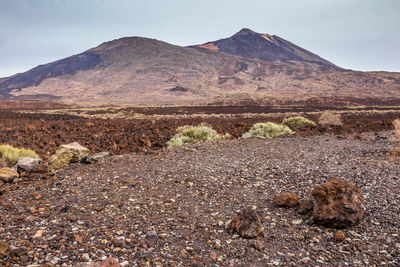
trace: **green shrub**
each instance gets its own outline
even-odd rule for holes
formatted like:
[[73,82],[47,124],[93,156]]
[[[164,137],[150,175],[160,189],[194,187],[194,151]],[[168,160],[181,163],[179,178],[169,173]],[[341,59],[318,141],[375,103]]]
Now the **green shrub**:
[[180,146],[186,143],[200,141],[224,140],[231,138],[231,134],[227,133],[223,135],[219,135],[215,130],[204,124],[201,124],[197,126],[191,126],[187,125],[182,127],[178,127],[175,134],[167,144],[169,148],[174,147]]
[[0,145],[0,157],[7,162],[8,165],[11,166],[15,165],[19,158],[23,157],[27,157],[38,158],[38,155],[33,150],[21,148],[16,148],[9,145]]
[[293,132],[290,128],[284,125],[282,125],[270,122],[266,122],[268,123],[258,123],[254,124],[250,130],[244,134],[243,134],[242,138],[256,137],[260,137],[269,139],[280,136],[290,134],[294,133]]
[[284,120],[283,120],[281,124],[286,126],[293,130],[298,131],[300,131],[306,129],[311,128],[316,126],[316,123],[310,120],[300,116],[295,116],[297,117],[291,117]]

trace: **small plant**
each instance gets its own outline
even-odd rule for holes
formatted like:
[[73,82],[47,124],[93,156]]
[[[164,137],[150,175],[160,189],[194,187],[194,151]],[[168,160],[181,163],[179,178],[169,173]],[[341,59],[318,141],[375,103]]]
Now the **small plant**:
[[295,131],[299,131],[311,128],[316,127],[316,123],[310,120],[300,116],[296,116],[298,117],[291,117],[284,120],[283,120],[281,124],[286,126]]
[[6,162],[8,166],[11,166],[15,165],[19,158],[23,157],[27,157],[38,158],[38,156],[35,151],[28,149],[20,148],[16,148],[9,145],[0,145],[0,157]]
[[326,111],[322,113],[319,119],[319,123],[324,126],[341,126],[343,125],[340,114],[335,113],[331,111]]
[[224,140],[231,139],[231,134],[227,133],[223,135],[218,134],[215,130],[205,124],[201,124],[197,126],[190,126],[188,125],[177,128],[176,133],[167,144],[168,148],[180,146],[186,143],[200,141]]
[[259,137],[270,139],[276,137],[284,135],[293,134],[294,132],[288,127],[284,125],[268,122],[266,123],[258,123],[254,124],[250,130],[244,134],[243,134],[242,138]]

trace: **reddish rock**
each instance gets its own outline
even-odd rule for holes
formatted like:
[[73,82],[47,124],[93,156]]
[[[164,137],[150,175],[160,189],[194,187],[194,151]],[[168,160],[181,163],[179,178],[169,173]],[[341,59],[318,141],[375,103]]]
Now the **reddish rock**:
[[256,211],[249,208],[246,208],[241,211],[237,216],[233,218],[231,222],[230,229],[231,233],[235,232],[239,234],[241,237],[246,238],[254,238],[261,234],[263,231],[263,227],[262,227],[260,219]]
[[77,264],[77,267],[120,267],[120,264],[112,258],[109,258],[104,261],[99,262],[83,263]]
[[335,177],[328,182],[317,186],[311,193],[314,199],[314,207],[312,217],[313,222],[319,224],[329,227],[341,228],[357,224],[361,221],[364,213],[364,199],[359,188],[352,183]]
[[297,194],[291,193],[279,193],[274,196],[273,201],[277,206],[284,207],[293,207],[298,205],[299,203],[299,197]]
[[335,232],[334,237],[335,241],[339,242],[343,242],[346,238],[346,237],[343,231],[338,230],[338,231]]
[[5,257],[9,255],[10,253],[10,251],[9,244],[3,241],[0,241],[0,256]]

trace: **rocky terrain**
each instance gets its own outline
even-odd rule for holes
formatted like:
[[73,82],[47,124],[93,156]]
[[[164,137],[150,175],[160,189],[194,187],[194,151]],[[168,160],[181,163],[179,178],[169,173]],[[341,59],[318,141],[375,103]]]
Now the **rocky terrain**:
[[79,54],[53,62],[41,65],[26,72],[9,77],[0,80],[0,99],[17,100],[44,100],[87,105],[114,104],[187,104],[231,103],[241,101],[251,101],[263,104],[278,104],[324,98],[333,99],[337,101],[345,99],[341,104],[350,104],[346,101],[351,98],[357,102],[364,102],[368,99],[389,101],[400,100],[400,74],[387,72],[364,72],[345,70],[318,56],[277,36],[256,33],[248,29],[243,29],[231,37],[198,46],[186,47],[177,46],[153,39],[138,37],[126,37],[106,42]]
[[[192,144],[170,150],[164,149],[152,154],[131,154],[106,157],[92,165],[74,164],[47,177],[38,175],[21,177],[12,184],[7,184],[0,199],[0,241],[0,264],[8,266],[25,266],[32,264],[50,266],[73,266],[83,262],[104,260],[112,256],[123,266],[334,266],[398,266],[400,255],[399,220],[399,183],[400,167],[398,159],[391,159],[386,155],[392,148],[389,131],[376,134],[349,135],[346,139],[336,135],[312,136],[308,137],[294,136],[265,140],[257,138]],[[304,198],[318,185],[336,177],[352,182],[359,187],[365,200],[365,214],[360,223],[340,231],[311,223],[309,215],[299,215],[297,208],[279,208],[272,200],[276,193],[293,192]],[[244,208],[254,209],[258,214],[263,228],[261,235],[248,239],[226,230],[226,224]]]
[[[35,149],[45,162],[31,171],[21,171],[9,180],[3,178],[5,173],[0,173],[0,265],[9,266],[269,266],[398,266],[400,257],[399,218],[400,160],[390,154],[394,147],[391,122],[400,115],[398,110],[383,107],[379,110],[342,110],[341,117],[343,124],[336,126],[318,126],[295,134],[270,140],[255,138],[189,144],[169,150],[164,146],[179,125],[207,122],[220,133],[229,132],[235,137],[239,137],[250,128],[253,123],[263,121],[278,121],[297,113],[317,121],[321,113],[314,108],[301,110],[297,108],[276,109],[263,107],[201,107],[137,108],[74,110],[82,115],[40,113],[22,113],[7,108],[0,112],[1,119],[0,142]],[[98,158],[50,172],[47,167],[55,166],[52,157],[58,146],[76,141],[86,147],[84,154],[107,151]],[[117,111],[127,117],[102,119]],[[128,114],[141,111],[142,117],[128,118]],[[342,181],[354,183],[344,186]],[[60,111],[72,112],[65,107]]]
[[[285,118],[300,114],[317,122],[323,108],[311,107],[274,107],[247,106],[239,107],[227,106],[223,107],[211,106],[205,107],[142,107],[117,109],[113,108],[89,109],[76,109],[72,116],[72,110],[66,109],[57,110],[61,114],[56,114],[54,110],[44,111],[27,110],[40,113],[20,113],[20,111],[3,109],[0,113],[0,143],[6,143],[14,146],[30,148],[38,152],[42,158],[46,159],[55,152],[58,146],[76,141],[94,152],[108,151],[112,154],[120,154],[132,152],[147,152],[156,151],[164,147],[166,143],[174,134],[177,127],[185,125],[197,125],[203,122],[210,124],[218,133],[230,133],[234,138],[238,138],[251,128],[254,123],[267,121],[280,122]],[[382,107],[374,110],[369,108],[351,109],[343,108],[341,115],[343,126],[337,127],[325,127],[321,125],[307,131],[296,133],[300,135],[338,134],[345,138],[352,133],[360,133],[368,131],[375,132],[392,129],[392,121],[400,116],[400,111],[393,107]]]

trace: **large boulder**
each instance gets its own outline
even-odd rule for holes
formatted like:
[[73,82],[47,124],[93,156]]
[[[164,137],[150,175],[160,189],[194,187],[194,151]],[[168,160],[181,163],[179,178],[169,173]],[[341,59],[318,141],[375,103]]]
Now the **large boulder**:
[[232,219],[230,226],[230,231],[231,233],[235,232],[239,234],[241,237],[246,238],[254,238],[258,236],[262,233],[264,229],[263,228],[259,217],[256,211],[252,209],[248,208],[246,208],[241,211],[237,216]]
[[14,169],[8,168],[1,168],[0,171],[0,184],[5,183],[10,183],[14,181],[14,179],[18,178],[19,176],[19,175]]
[[21,157],[23,158],[19,158],[14,168],[20,173],[23,172],[29,172],[36,168],[38,166],[43,162],[42,159],[38,158],[26,157]]
[[358,224],[362,219],[364,212],[364,199],[358,187],[352,183],[335,177],[326,183],[317,186],[311,193],[314,202],[312,216],[312,222],[329,227],[342,228]]
[[90,154],[90,150],[82,146],[78,143],[77,142],[73,142],[73,143],[62,145],[58,148],[55,154],[50,157],[48,168],[51,171],[67,167],[70,163],[80,162],[82,159],[88,157]]

